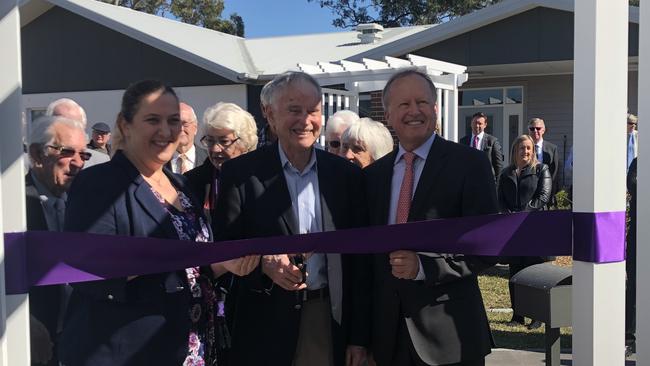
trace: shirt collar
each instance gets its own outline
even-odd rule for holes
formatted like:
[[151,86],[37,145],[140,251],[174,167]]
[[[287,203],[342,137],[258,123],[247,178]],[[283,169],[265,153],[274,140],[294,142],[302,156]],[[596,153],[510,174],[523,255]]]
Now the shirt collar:
[[473,134],[474,137],[479,137],[477,138],[482,139],[484,135],[484,131],[483,131],[477,135],[475,135]]
[[283,168],[288,168],[294,171],[299,175],[303,175],[312,170],[316,171],[316,152],[313,146],[311,149],[311,154],[310,159],[305,168],[301,173],[298,169],[294,167],[288,159],[282,147],[281,143],[278,142],[278,146],[281,163]]
[[[419,159],[426,160],[432,145],[436,136],[434,132],[424,143],[414,150],[412,151]],[[395,160],[394,164],[398,163],[406,151],[401,144],[399,144],[398,151]]]
[[540,148],[543,147],[543,138],[541,138],[535,145],[539,146]]
[[54,199],[59,199],[59,198],[65,201],[67,198],[67,194],[65,191],[60,198],[51,193],[47,187],[42,183],[39,180],[34,173],[33,170],[30,170],[30,174],[32,179],[34,183],[34,185],[39,195],[39,196],[43,196],[49,199],[51,198]]
[[[185,153],[186,158],[192,163],[194,164],[195,163],[196,151],[194,144],[192,144],[189,150],[186,152]],[[179,157],[180,155],[176,150],[174,153],[173,159],[175,159]]]

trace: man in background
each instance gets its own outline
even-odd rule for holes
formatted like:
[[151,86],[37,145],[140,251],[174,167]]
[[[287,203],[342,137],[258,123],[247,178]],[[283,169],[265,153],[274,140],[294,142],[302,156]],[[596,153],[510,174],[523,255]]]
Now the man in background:
[[180,102],[180,116],[182,124],[182,129],[179,138],[179,145],[171,160],[167,165],[174,173],[183,174],[192,169],[202,164],[208,157],[207,151],[195,143],[195,139],[198,129],[198,123],[196,115],[192,107],[184,102]]
[[471,126],[473,134],[464,136],[460,141],[460,143],[485,152],[491,165],[495,180],[497,180],[504,164],[504,157],[501,145],[496,137],[484,132],[488,125],[488,119],[486,114],[482,112],[477,112],[472,117]]

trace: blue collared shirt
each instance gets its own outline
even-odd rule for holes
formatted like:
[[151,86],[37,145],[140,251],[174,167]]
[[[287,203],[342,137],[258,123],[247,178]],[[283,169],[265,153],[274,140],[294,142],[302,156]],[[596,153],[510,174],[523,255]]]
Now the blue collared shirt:
[[[316,152],[312,148],[310,160],[304,169],[300,171],[291,164],[283,150],[281,144],[278,144],[281,163],[292,203],[295,216],[298,218],[300,234],[316,232],[322,232],[322,220],[320,196],[316,158]],[[306,262],[307,273],[309,274],[306,280],[307,288],[311,290],[318,289],[326,287],[328,283],[327,274],[327,261],[325,253],[313,253]]]

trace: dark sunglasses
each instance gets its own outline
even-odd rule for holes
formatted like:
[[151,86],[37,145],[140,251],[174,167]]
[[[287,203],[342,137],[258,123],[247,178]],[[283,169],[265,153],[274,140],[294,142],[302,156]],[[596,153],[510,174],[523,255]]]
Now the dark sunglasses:
[[75,149],[63,146],[50,145],[46,145],[47,147],[57,151],[59,155],[59,157],[64,158],[70,158],[74,157],[74,155],[78,153],[82,161],[87,161],[91,158],[92,154],[86,151],[76,151]]
[[638,124],[634,122],[629,122],[628,120],[627,124],[630,125],[636,126]]
[[529,127],[529,131],[540,131],[544,128],[542,127],[531,127],[533,126]]
[[329,148],[330,147],[336,149],[340,148],[341,144],[341,142],[336,140],[332,140],[334,141],[328,141]]

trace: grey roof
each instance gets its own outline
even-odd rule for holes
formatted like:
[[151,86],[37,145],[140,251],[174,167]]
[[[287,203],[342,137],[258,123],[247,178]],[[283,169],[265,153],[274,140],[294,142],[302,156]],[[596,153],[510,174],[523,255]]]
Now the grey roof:
[[[298,63],[315,64],[319,62],[332,62],[344,59],[358,61],[365,57],[379,59],[385,56],[398,56],[540,6],[573,12],[573,0],[508,0],[436,26],[429,25],[384,29],[382,40],[371,44],[360,44],[356,31],[348,31],[290,36],[247,39],[183,23],[175,20],[148,14],[94,0],[23,0],[21,6],[22,24],[26,24],[53,6],[58,6],[90,20],[145,43],[233,81],[251,81],[268,78],[284,71],[297,68]],[[638,8],[630,7],[630,21],[638,23]]]

